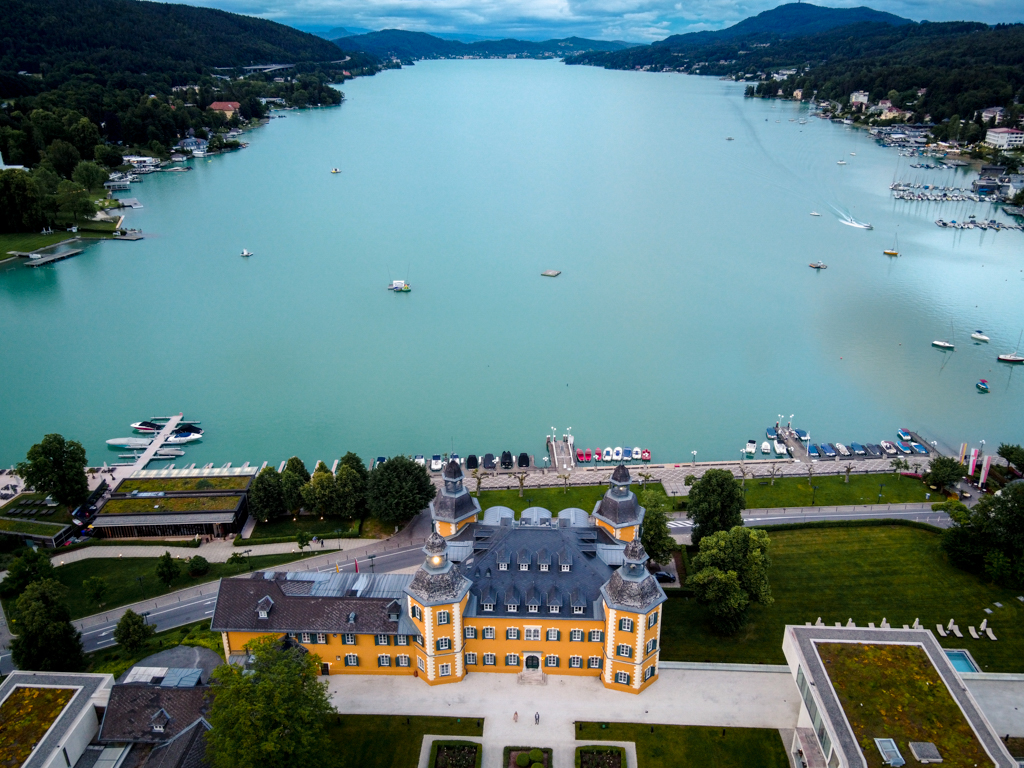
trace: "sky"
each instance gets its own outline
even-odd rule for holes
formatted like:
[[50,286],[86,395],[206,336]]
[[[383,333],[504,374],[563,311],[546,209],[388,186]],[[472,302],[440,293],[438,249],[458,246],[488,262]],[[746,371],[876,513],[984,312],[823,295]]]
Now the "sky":
[[[577,36],[595,39],[647,42],[663,39],[672,34],[723,28],[780,4],[777,0],[729,2],[725,0],[204,0],[190,3],[273,20],[320,34],[335,26],[375,30],[393,28],[447,34],[455,33],[537,40]],[[1017,0],[877,0],[869,3],[857,0],[830,3],[834,8],[865,5],[912,19],[938,21],[967,20],[991,23],[1024,21],[1024,4]]]

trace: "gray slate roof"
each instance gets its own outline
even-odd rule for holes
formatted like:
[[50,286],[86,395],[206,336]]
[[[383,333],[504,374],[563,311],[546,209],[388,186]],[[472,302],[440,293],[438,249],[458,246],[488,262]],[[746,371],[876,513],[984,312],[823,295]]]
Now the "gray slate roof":
[[206,745],[205,733],[212,728],[202,717],[167,743],[154,748],[146,764],[146,768],[206,768],[209,764],[205,757]]
[[[116,684],[112,690],[98,738],[101,742],[166,743],[206,714],[208,706],[205,696],[209,689],[208,685],[189,688],[167,688],[144,683]],[[153,731],[153,722],[160,722],[165,726],[162,732]]]

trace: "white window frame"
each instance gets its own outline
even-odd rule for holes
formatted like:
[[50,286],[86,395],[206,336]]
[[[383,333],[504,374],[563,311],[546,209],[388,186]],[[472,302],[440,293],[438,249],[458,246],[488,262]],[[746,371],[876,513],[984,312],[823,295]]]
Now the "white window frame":
[[584,614],[585,610],[585,606],[575,606],[574,605],[573,610],[574,615],[580,615]]
[[500,571],[507,571],[508,569],[508,563],[500,563],[499,562],[498,567]]
[[584,631],[581,629],[572,629],[570,632],[570,636],[569,638],[571,642],[580,642],[584,641],[585,635]]
[[492,653],[485,653],[483,657],[483,665],[488,666],[496,666],[496,654]]
[[634,621],[630,618],[625,617],[620,619],[619,624],[619,631],[628,632],[634,632]]
[[439,676],[444,677],[451,675],[451,663],[444,663],[439,666]]
[[506,640],[520,640],[520,631],[518,627],[509,627],[506,632]]
[[268,618],[268,612],[265,610],[259,610],[258,612],[258,616],[260,619],[264,619]]
[[601,669],[601,656],[590,656],[588,659],[588,669]]
[[467,652],[465,655],[465,663],[468,667],[468,665],[477,665],[477,652]]
[[549,613],[555,614],[560,613],[560,606],[556,605],[549,605]]
[[629,676],[627,672],[623,671],[615,672],[615,683],[623,685],[629,685]]
[[388,635],[384,634],[377,634],[375,637],[375,644],[379,646],[385,646],[389,645]]
[[648,618],[647,627],[650,628],[654,627],[657,623],[658,619],[658,612],[656,611],[649,615]]
[[481,607],[483,607],[483,611],[488,612],[492,612],[494,609],[494,604],[492,603],[486,603]]
[[562,564],[560,568],[561,572],[569,572],[571,568],[570,564]]
[[401,654],[396,657],[396,665],[399,667],[406,667],[406,668],[410,666],[410,657],[405,654]]
[[342,643],[345,645],[356,645],[356,635],[353,633],[344,633],[342,636]]
[[657,638],[653,638],[648,640],[645,647],[645,652],[649,654],[654,651],[657,647]]
[[628,644],[618,644],[616,647],[616,656],[620,658],[632,658],[632,646]]
[[417,657],[417,665],[419,670],[421,671],[425,671],[425,667],[424,662],[422,657]]
[[646,681],[652,677],[655,673],[655,666],[648,666],[644,671],[643,676],[643,680]]
[[409,642],[407,635],[396,635],[396,645],[401,646],[408,646]]
[[547,564],[541,564],[540,563],[539,568],[541,572],[548,572],[549,570],[549,565]]
[[345,666],[358,666],[358,654],[346,654],[345,659]]
[[327,637],[326,633],[317,633],[317,638],[316,642],[319,644],[327,644]]
[[603,631],[598,629],[594,629],[589,631],[588,637],[589,642],[604,642]]
[[[520,659],[518,654],[511,653],[507,653],[505,657],[505,666],[517,667],[520,666]],[[514,662],[510,663],[510,659],[514,659]]]
[[507,612],[513,613],[517,613],[518,611],[518,606],[513,604],[508,604],[506,607]]
[[538,613],[539,609],[539,605],[528,605],[528,612],[531,613]]
[[301,642],[305,644],[311,643],[311,633],[307,632],[301,632]]
[[544,660],[545,664],[545,668],[558,668],[560,661],[558,654],[546,654]]
[[582,657],[577,655],[569,656],[569,667],[572,668],[578,669],[582,668]]
[[450,611],[437,611],[437,625],[446,625],[450,623]]
[[477,639],[477,628],[474,626],[468,626],[468,625],[464,627],[464,639]]
[[495,631],[495,627],[483,627],[483,639],[487,639],[491,640],[495,639],[496,634]]
[[384,654],[378,654],[378,667],[391,667],[391,659],[390,655]]
[[446,637],[438,638],[437,645],[437,650],[442,651],[446,651],[451,649],[451,642],[450,638]]
[[540,642],[541,638],[541,627],[524,627],[524,641],[529,642]]
[[519,566],[519,570],[522,571],[528,571],[529,569],[529,563],[520,563]]
[[546,640],[549,642],[558,642],[560,639],[560,631],[556,628],[549,628],[546,632]]
[[410,618],[418,620],[422,618],[422,614],[421,610],[419,606],[414,604],[410,604]]

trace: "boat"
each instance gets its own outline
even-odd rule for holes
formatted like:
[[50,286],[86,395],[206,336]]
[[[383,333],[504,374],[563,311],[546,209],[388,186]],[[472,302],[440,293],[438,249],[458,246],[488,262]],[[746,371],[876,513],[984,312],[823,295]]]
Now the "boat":
[[840,222],[848,226],[868,230],[873,230],[873,225],[867,223],[859,222],[851,218],[847,219],[840,219]]
[[795,429],[796,436],[802,441],[808,441],[809,437],[808,433],[804,430],[800,429]]
[[915,442],[911,442],[910,445],[912,449],[916,454],[923,455],[928,455],[928,449],[919,443]]
[[897,430],[897,435],[900,440],[904,441],[908,441],[912,440],[912,436],[910,432],[905,429],[901,428]]
[[808,447],[808,456],[814,459],[820,458],[820,454],[817,444],[810,444]]
[[593,457],[595,462],[599,462],[602,461],[602,450],[599,448],[594,450]]
[[776,428],[770,427],[766,429],[766,437],[770,440],[776,440],[777,436]]
[[582,463],[584,462],[584,450],[581,448],[576,448],[576,458],[577,462]]
[[987,380],[981,379],[976,385],[978,390],[983,393],[988,393],[990,390]]
[[851,152],[850,154],[849,152],[850,156],[856,156],[856,153],[855,152]]
[[188,431],[174,431],[164,442],[168,444],[182,444],[192,442],[202,438],[202,434],[198,434]]
[[820,217],[822,215],[821,214],[815,211],[811,211],[813,212],[810,212],[810,216],[816,217]]
[[394,292],[407,292],[411,291],[411,285],[402,280],[394,280],[388,285],[387,289]]
[[845,160],[841,160],[836,162],[839,165],[845,165],[847,164]]
[[332,174],[337,174],[341,173],[340,169],[337,168],[333,168],[331,171]]
[[976,330],[971,334],[971,338],[983,342],[989,342],[990,338],[984,334],[982,330]]
[[786,447],[783,443],[778,440],[774,440],[774,450],[777,456],[786,455],[787,451]]
[[761,453],[766,455],[770,453],[771,449],[770,443],[768,441],[764,441],[761,445]]
[[851,442],[850,448],[855,455],[864,456],[866,453],[865,449],[863,445],[856,442]]
[[631,459],[632,449],[628,446],[624,446],[622,453],[622,461],[628,461]]
[[143,449],[149,446],[152,442],[152,438],[126,437],[107,440],[106,444],[113,447],[135,449]]
[[827,265],[819,260],[818,262],[809,264],[809,267],[816,270],[820,270],[827,269]]
[[835,447],[838,453],[843,457],[849,457],[851,454],[849,449],[845,445],[840,443],[836,443]]
[[135,431],[147,433],[153,433],[158,432],[162,429],[164,425],[156,423],[152,421],[142,421],[131,424],[131,426]]
[[587,463],[591,462],[593,455],[591,449],[585,449],[583,461]]
[[909,443],[905,441],[899,441],[895,444],[897,448],[901,453],[908,454],[912,453],[912,449]]
[[611,460],[618,462],[622,460],[623,454],[622,447],[615,447],[612,451]]
[[[932,341],[932,346],[942,349],[946,349],[951,350],[955,349],[954,343],[950,341],[938,340]],[[951,339],[954,333],[953,330],[952,321],[951,322]]]
[[421,454],[417,454],[414,458],[414,463],[420,466],[426,466],[425,456]]
[[733,141],[734,139],[734,138],[730,136],[731,137],[726,137],[726,140],[729,141]]
[[882,441],[879,445],[885,453],[889,456],[893,456],[897,454],[896,448],[891,442],[887,441]]
[[643,449],[641,452],[641,457],[642,461],[649,462],[651,459],[651,451],[648,449]]
[[243,257],[249,257],[255,254],[247,249],[243,249],[243,250],[240,255]]
[[440,454],[434,454],[431,458],[429,467],[431,471],[441,471],[444,465],[444,463]]
[[611,447],[606,447],[602,454],[602,461],[607,462],[611,462],[613,459],[613,451]]
[[748,440],[745,447],[743,451],[745,454],[752,455],[756,454],[757,446],[757,442],[754,440]]
[[634,447],[631,452],[631,456],[633,460],[640,460],[642,457],[642,450],[638,447]]
[[1013,353],[998,355],[997,358],[999,362],[1011,363],[1012,364],[1024,363],[1024,356],[1019,355],[1018,353],[1021,341],[1021,337],[1024,337],[1024,331],[1023,329],[1021,335],[1019,338],[1017,347]]
[[820,447],[822,453],[825,457],[830,458],[836,458],[836,452],[832,446],[828,444],[823,443]]
[[894,244],[891,249],[887,249],[882,252],[888,256],[897,257],[900,255],[898,249],[898,233],[894,238]]

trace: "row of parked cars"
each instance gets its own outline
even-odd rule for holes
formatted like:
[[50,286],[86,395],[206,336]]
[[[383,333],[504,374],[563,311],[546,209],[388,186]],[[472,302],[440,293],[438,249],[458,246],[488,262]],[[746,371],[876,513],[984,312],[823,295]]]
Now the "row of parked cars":
[[861,456],[871,458],[895,457],[900,454],[908,455],[912,454],[923,455],[929,455],[929,449],[917,442],[900,440],[895,442],[882,441],[878,444],[862,444],[854,442],[848,447],[840,443],[809,444],[808,453],[811,459],[824,458],[828,459],[847,458],[853,456]]
[[[455,460],[464,465],[466,469],[471,471],[480,468],[485,470],[523,468],[529,468],[531,464],[531,457],[525,452],[520,453],[516,459],[510,451],[503,451],[498,458],[493,453],[487,453],[481,456],[470,454],[463,460],[458,454],[452,454],[448,460]],[[437,472],[441,471],[446,463],[440,454],[433,454],[429,461],[429,470]],[[415,455],[415,462],[426,467],[427,461],[423,455]]]

